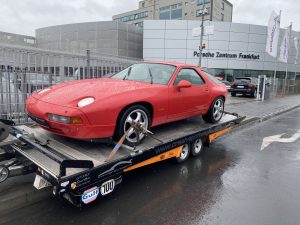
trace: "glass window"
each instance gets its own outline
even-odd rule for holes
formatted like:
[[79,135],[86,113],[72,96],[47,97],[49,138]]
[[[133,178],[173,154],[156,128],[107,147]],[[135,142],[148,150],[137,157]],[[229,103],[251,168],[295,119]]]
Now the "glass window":
[[160,12],[160,20],[170,20],[170,11],[166,11],[168,12]]
[[215,83],[219,84],[221,83],[223,83],[219,80],[214,76],[208,73],[203,71],[209,78],[211,80]]
[[111,77],[114,78],[130,80],[131,80],[150,83],[167,85],[176,68],[175,66],[163,64],[142,63],[140,64],[135,64],[118,73]]
[[221,5],[220,6],[222,10],[223,8],[223,11],[225,6],[223,1],[222,3],[221,1]]
[[204,81],[198,73],[193,69],[181,69],[176,78],[174,82],[174,86],[177,86],[180,81],[182,80],[186,80],[190,82],[194,85],[201,85],[205,83]]
[[171,15],[171,19],[175,19],[182,18],[182,9],[175,9],[177,10],[172,10]]

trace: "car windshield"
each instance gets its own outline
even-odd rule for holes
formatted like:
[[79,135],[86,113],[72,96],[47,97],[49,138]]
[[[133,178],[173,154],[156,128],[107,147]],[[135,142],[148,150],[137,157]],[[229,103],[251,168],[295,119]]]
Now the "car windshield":
[[111,77],[112,78],[116,78],[126,80],[131,80],[135,81],[167,85],[176,68],[175,66],[163,64],[143,63],[140,64],[135,64],[116,74]]

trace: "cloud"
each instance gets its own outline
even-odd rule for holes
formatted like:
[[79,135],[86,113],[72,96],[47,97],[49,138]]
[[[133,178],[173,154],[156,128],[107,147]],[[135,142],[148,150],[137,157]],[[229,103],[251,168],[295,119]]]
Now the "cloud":
[[[138,8],[138,0],[53,0],[46,1],[36,0],[0,0],[0,31],[30,35],[34,35],[34,30],[38,28],[55,25],[80,22],[111,20],[113,15]],[[300,4],[299,0],[263,0],[228,0],[234,4],[233,18],[233,22],[266,25],[272,10],[278,11],[282,10],[282,27],[288,26],[290,22],[293,22],[293,30],[300,30],[300,15],[298,11]]]

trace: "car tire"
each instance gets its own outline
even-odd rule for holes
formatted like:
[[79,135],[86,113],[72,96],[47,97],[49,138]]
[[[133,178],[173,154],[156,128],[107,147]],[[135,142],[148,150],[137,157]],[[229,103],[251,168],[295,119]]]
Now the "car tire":
[[255,89],[251,95],[251,97],[256,98],[257,96],[257,90]]
[[234,97],[236,96],[236,93],[232,92],[231,91],[231,96]]
[[221,120],[221,119],[223,115],[224,107],[224,102],[225,104],[224,98],[220,96],[215,99],[211,105],[207,113],[208,114],[206,114],[202,116],[205,121],[209,123],[216,123]]
[[9,169],[5,166],[0,165],[0,183],[4,182],[9,176]]
[[190,150],[191,148],[189,144],[185,144],[183,147],[182,151],[181,152],[180,157],[176,158],[176,161],[179,163],[181,163],[187,160],[190,154]]
[[[121,114],[120,119],[116,127],[115,136],[116,141],[120,140],[121,138],[124,134],[130,127],[130,121],[140,122],[140,123],[144,124],[143,127],[148,130],[150,127],[151,121],[151,117],[149,111],[145,106],[141,105],[133,105],[125,109]],[[140,134],[139,141],[138,140],[137,135],[133,128],[130,129],[132,129],[127,136],[124,142],[126,144],[131,146],[135,146],[139,144],[139,143],[145,136],[144,134]]]
[[199,155],[203,152],[204,146],[204,142],[202,138],[199,138],[194,141],[193,142],[191,146],[191,154],[195,157]]

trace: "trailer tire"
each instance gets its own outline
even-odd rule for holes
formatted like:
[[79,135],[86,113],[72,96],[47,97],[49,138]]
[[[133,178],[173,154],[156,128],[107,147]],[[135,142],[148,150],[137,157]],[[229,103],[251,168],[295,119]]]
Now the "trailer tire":
[[180,156],[181,157],[176,158],[176,159],[178,163],[181,163],[187,160],[189,156],[190,152],[190,148],[191,149],[189,144],[185,144],[182,149]]
[[4,182],[9,176],[9,169],[5,166],[0,165],[0,183]]
[[222,116],[223,116],[224,106],[225,104],[224,97],[218,96],[220,97],[215,98],[215,99],[211,105],[207,113],[208,114],[206,114],[202,116],[205,121],[209,123],[216,123],[221,120]]
[[201,154],[203,150],[204,146],[204,143],[202,139],[203,138],[199,138],[197,139],[192,143],[191,148],[191,154],[195,157]]

